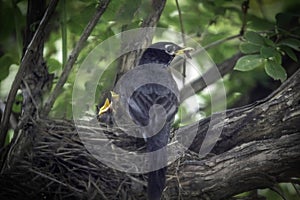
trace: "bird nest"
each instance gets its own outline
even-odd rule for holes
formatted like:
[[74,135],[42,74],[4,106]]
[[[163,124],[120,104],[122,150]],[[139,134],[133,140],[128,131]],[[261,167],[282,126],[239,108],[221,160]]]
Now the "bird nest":
[[[137,174],[129,174],[111,168],[97,160],[84,146],[77,132],[73,122],[64,120],[41,120],[26,127],[25,131],[19,133],[19,139],[7,154],[7,161],[3,172],[0,177],[0,196],[4,199],[146,199],[146,176]],[[92,137],[100,129],[105,130],[108,134],[110,138],[115,140],[114,142],[123,147],[133,147],[140,151],[144,150],[142,141],[138,141],[120,134],[111,134],[119,131],[107,131],[107,129],[99,126],[91,127],[89,122],[87,127],[83,123],[80,129],[89,134],[91,140],[100,138]],[[175,167],[169,166],[169,177],[176,173]],[[178,168],[178,163],[183,161],[183,157],[176,165]]]

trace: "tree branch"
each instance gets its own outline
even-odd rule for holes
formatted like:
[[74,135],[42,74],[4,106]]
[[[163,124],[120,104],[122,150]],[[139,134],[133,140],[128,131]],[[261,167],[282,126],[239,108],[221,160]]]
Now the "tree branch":
[[299,168],[300,164],[300,131],[295,133],[283,136],[278,138],[266,139],[245,143],[223,153],[204,160],[187,161],[180,166],[179,178],[172,178],[168,184],[166,195],[172,199],[176,199],[178,188],[177,179],[179,179],[179,183],[181,187],[181,192],[183,199],[211,199],[215,200],[224,199],[243,192],[255,189],[271,187],[280,182],[284,182],[289,181],[292,176],[300,176]]
[[3,116],[1,121],[0,130],[0,150],[4,145],[5,140],[7,133],[8,128],[8,124],[10,117],[14,100],[17,92],[20,87],[21,82],[23,79],[24,75],[26,72],[31,63],[31,59],[35,54],[40,41],[41,41],[44,35],[44,32],[55,9],[57,4],[58,0],[52,0],[49,4],[49,5],[31,41],[27,48],[23,57],[21,61],[20,67],[12,84],[11,90],[10,91],[8,95],[7,102]]
[[[170,181],[167,195],[175,198],[178,194],[179,188],[181,188],[183,196],[192,199],[223,199],[242,192],[254,189],[270,187],[279,182],[289,181],[293,177],[299,177],[300,157],[300,130],[299,126],[300,114],[300,95],[298,91],[300,90],[300,70],[299,70],[279,88],[267,98],[251,105],[216,114],[221,116],[225,114],[227,115],[225,119],[214,125],[216,128],[222,126],[224,127],[221,135],[211,152],[217,155],[201,160],[196,157],[183,163],[180,169],[179,177],[174,178]],[[182,135],[192,131],[197,131],[197,135],[190,149],[195,152],[199,152],[209,126],[210,118],[206,118],[198,123],[188,127],[183,128],[177,132]]]
[[[26,74],[24,76],[21,85],[21,89],[23,98],[22,105],[22,119],[19,121],[23,121],[19,125],[25,124],[29,118],[34,118],[39,116],[39,110],[41,107],[43,94],[51,89],[52,82],[53,78],[53,74],[49,74],[43,55],[44,49],[44,44],[46,40],[49,35],[49,27],[43,31],[43,36],[36,47],[34,55],[32,55],[30,64],[27,68]],[[32,40],[35,32],[44,14],[46,6],[46,1],[34,0],[29,0],[27,7],[27,17],[25,33],[24,40],[24,53]]]
[[[144,48],[148,47],[151,44],[153,36],[154,33],[152,28],[151,27],[156,27],[156,26],[165,6],[166,0],[152,0],[151,3],[151,11],[149,14],[143,21],[141,28],[145,28],[140,30],[134,38],[126,38],[122,42],[122,48],[125,49],[134,49],[136,51],[131,51],[126,54],[123,55],[120,60],[120,68],[118,72],[116,80],[117,80],[125,73],[136,66],[138,59]],[[132,45],[137,45],[133,48]],[[149,26],[150,28],[151,29],[147,29]]]
[[[178,0],[175,0],[178,13],[179,20],[181,32],[181,35],[184,48],[186,45],[185,32],[184,25],[183,23],[181,10]],[[186,71],[186,61],[184,58],[182,66],[182,81],[183,85],[185,85]]]
[[[205,72],[202,76],[190,83],[189,86],[185,86],[185,87],[181,89],[180,94],[181,100],[183,101],[188,98],[195,93],[197,93],[201,91],[209,85],[214,83],[221,77],[216,74],[220,74],[221,76],[222,77],[228,73],[233,69],[234,65],[238,59],[243,55],[239,52],[230,58],[226,60],[222,63],[218,65],[217,64],[217,68],[214,67]],[[193,91],[189,88],[192,87]]]
[[63,87],[66,82],[69,75],[73,67],[75,62],[77,59],[80,52],[83,48],[86,41],[94,28],[97,24],[100,18],[106,9],[108,5],[110,2],[110,0],[103,0],[105,1],[100,1],[100,5],[98,5],[96,12],[85,28],[79,40],[70,55],[65,67],[64,68],[62,73],[53,91],[50,95],[45,104],[44,109],[42,113],[43,116],[47,116],[49,113],[55,101],[61,92]]
[[128,35],[124,34],[127,36],[125,39],[123,34],[121,35],[122,39],[121,49],[127,49],[128,53],[122,55],[119,59],[118,70],[114,82],[111,87],[107,88],[102,92],[102,96],[100,96],[100,105],[104,104],[105,97],[112,89],[117,82],[123,74],[132,69],[136,66],[140,56],[144,49],[148,47],[152,42],[154,31],[156,26],[159,20],[165,6],[166,0],[151,0],[151,11],[148,15],[143,21],[141,25],[141,29],[134,34],[136,34],[134,37],[128,38]]
[[[280,86],[279,88],[266,98],[249,105],[239,108],[228,110],[222,113],[214,114],[222,116],[226,114],[226,118],[214,126],[219,127],[223,127],[222,133],[216,146],[214,147],[213,152],[217,154],[228,150],[238,145],[255,140],[270,138],[278,138],[286,134],[294,133],[300,130],[297,122],[300,118],[300,93],[295,91],[300,91],[300,86],[299,82],[300,78],[300,69],[295,74]],[[209,126],[209,123],[211,118],[209,117],[189,127],[188,130],[197,130],[197,135],[190,149],[196,152],[198,152]],[[179,130],[178,134],[184,134],[184,130]],[[252,132],[255,126],[255,133]]]

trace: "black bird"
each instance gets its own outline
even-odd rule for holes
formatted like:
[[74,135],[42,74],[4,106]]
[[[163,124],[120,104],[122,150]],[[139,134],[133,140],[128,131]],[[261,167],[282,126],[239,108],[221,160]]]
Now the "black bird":
[[[183,48],[171,42],[159,42],[149,46],[143,53],[140,59],[138,67],[134,69],[137,74],[142,71],[137,70],[148,68],[150,69],[157,67],[161,69],[161,71],[158,76],[164,79],[165,85],[157,83],[154,81],[143,85],[135,89],[134,92],[129,95],[125,91],[134,80],[127,80],[128,85],[123,84],[122,88],[117,91],[124,100],[124,102],[128,104],[128,109],[129,115],[135,124],[143,127],[150,126],[156,126],[157,121],[153,120],[150,111],[152,106],[159,105],[165,110],[165,119],[164,123],[158,131],[149,129],[148,128],[144,136],[146,143],[147,152],[152,152],[158,150],[162,150],[159,155],[154,154],[149,160],[150,167],[157,169],[148,173],[148,187],[147,191],[149,200],[158,200],[160,199],[165,186],[167,163],[167,154],[165,146],[167,145],[170,131],[179,103],[179,92],[176,84],[167,68],[176,55],[183,54],[190,57],[189,53],[193,48]],[[111,112],[114,108],[113,104],[107,100],[104,106],[103,105],[98,114],[98,119],[99,119],[108,112]],[[145,74],[142,76],[148,76],[152,73]]]

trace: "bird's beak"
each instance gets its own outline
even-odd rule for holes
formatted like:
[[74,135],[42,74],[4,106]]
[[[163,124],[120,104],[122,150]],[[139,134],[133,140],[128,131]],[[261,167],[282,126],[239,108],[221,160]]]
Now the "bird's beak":
[[106,99],[104,104],[100,109],[98,113],[98,115],[101,115],[106,112],[111,108],[112,108],[112,102],[113,101],[118,101],[119,99],[119,95],[116,93],[112,91],[110,91],[111,95],[111,97],[112,101],[111,101],[107,98]]
[[112,99],[117,99],[118,101],[119,97],[119,94],[116,93],[112,91],[110,91]]
[[108,111],[111,106],[111,103],[108,98],[105,100],[105,101],[104,105],[101,107],[98,113],[99,116]]
[[190,47],[185,47],[183,48],[182,48],[176,51],[175,54],[176,56],[179,55],[185,54],[187,57],[191,59],[192,58],[190,54],[191,51],[194,51],[194,48]]

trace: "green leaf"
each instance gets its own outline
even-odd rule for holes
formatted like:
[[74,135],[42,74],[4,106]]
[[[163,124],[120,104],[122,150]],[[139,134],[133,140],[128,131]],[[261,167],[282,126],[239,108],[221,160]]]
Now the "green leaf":
[[271,22],[266,19],[261,19],[263,18],[254,15],[250,13],[247,13],[247,28],[249,28],[253,30],[259,31],[263,31],[270,30],[274,29],[274,23]]
[[280,47],[290,58],[296,62],[298,61],[296,54],[294,52],[290,47],[286,46],[281,46],[283,47]]
[[271,77],[276,80],[281,80],[282,83],[285,79],[286,81],[287,75],[285,69],[278,63],[272,60],[267,60],[265,64],[265,70],[267,74]]
[[259,34],[255,32],[251,31],[249,31],[245,33],[245,39],[249,42],[254,44],[263,45],[264,45],[264,37],[263,37]]
[[22,104],[23,98],[22,94],[17,94],[15,100],[15,101],[13,105],[12,110],[14,113],[20,113],[22,108]]
[[260,55],[247,55],[242,57],[237,61],[237,62],[234,68],[235,70],[244,71],[248,71],[260,66],[261,65],[263,60]]
[[271,60],[273,60],[280,64],[281,62],[281,55],[275,48],[263,46],[260,51],[261,56],[266,59]]
[[67,23],[68,24],[68,28],[70,31],[71,32],[80,35],[81,33],[84,29],[89,20],[93,17],[92,16],[96,9],[94,3],[89,3],[91,4],[87,4],[87,6],[83,6],[76,12],[70,12],[70,16],[68,17],[69,19]]
[[0,81],[4,79],[8,76],[9,72],[9,68],[14,62],[11,56],[6,54],[7,55],[5,55],[1,57],[0,58]]
[[62,69],[61,68],[61,63],[55,59],[51,58],[47,60],[47,64],[49,73],[53,73],[54,71]]
[[130,24],[134,19],[134,17],[137,11],[140,7],[141,3],[141,0],[138,0],[137,2],[136,0],[134,4],[124,3],[119,9],[116,13],[116,18],[115,20],[119,23],[126,24]]
[[289,47],[297,51],[300,51],[300,40],[299,40],[292,38],[286,38],[288,39],[284,39],[279,42],[278,45],[284,45]]
[[264,38],[264,41],[266,45],[273,47],[275,46],[275,44],[272,40],[268,38]]
[[14,131],[11,129],[9,129],[6,136],[5,141],[5,145],[8,145],[11,141],[12,140],[14,135]]
[[239,50],[243,53],[248,54],[256,53],[260,51],[260,47],[261,46],[257,45],[247,42],[243,42],[245,43],[241,43],[239,48],[241,49]]

